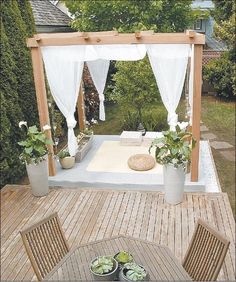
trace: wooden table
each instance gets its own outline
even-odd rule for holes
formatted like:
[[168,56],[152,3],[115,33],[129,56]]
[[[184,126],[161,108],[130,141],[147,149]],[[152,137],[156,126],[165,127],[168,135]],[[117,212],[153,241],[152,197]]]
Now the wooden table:
[[136,263],[143,265],[150,275],[150,280],[155,281],[159,280],[161,281],[170,280],[175,281],[182,280],[186,281],[191,279],[182,266],[167,247],[158,245],[154,243],[125,236],[118,236],[120,237],[115,237],[85,244],[80,246],[72,251],[46,276],[44,280],[75,280],[92,281],[94,280],[89,268],[90,263],[93,258],[99,255],[114,255],[121,250],[125,250],[132,254]]

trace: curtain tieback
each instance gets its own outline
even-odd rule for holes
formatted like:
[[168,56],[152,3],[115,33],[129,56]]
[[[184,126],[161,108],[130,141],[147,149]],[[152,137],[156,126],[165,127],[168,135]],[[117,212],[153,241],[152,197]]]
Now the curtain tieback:
[[104,94],[99,94],[99,98],[100,102],[104,102],[105,99]]
[[175,112],[172,112],[168,113],[168,124],[171,126],[176,126],[178,121],[178,116]]
[[68,129],[73,129],[76,125],[77,122],[76,121],[74,117],[68,117],[70,118],[66,118],[66,122],[67,122]]

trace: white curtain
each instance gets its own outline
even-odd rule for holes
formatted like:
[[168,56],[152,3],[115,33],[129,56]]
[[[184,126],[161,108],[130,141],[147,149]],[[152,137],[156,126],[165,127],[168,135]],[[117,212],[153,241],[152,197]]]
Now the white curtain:
[[68,128],[68,147],[70,155],[73,156],[75,155],[77,147],[77,141],[73,129],[76,125],[76,121],[74,117],[79,90],[83,69],[84,62],[82,61],[64,60],[56,51],[53,55],[50,51],[48,53],[48,48],[42,48],[42,53],[45,66],[46,72],[47,77],[51,92],[56,103],[58,107],[66,119]]
[[104,90],[106,82],[108,72],[109,68],[110,62],[109,60],[105,60],[99,59],[100,60],[92,61],[88,61],[87,64],[92,78],[95,86],[98,92],[99,96],[100,103],[99,110],[99,119],[103,121],[105,120],[105,116],[104,101],[105,99],[104,94]]
[[189,100],[190,112],[188,113],[190,118],[190,122],[189,120],[190,125],[192,125],[192,120],[193,104],[193,86],[194,78],[193,80],[194,70],[194,44],[192,44],[191,53],[190,69],[189,82]]
[[151,44],[147,46],[147,50],[151,66],[155,76],[162,100],[168,112],[168,123],[171,130],[175,130],[178,120],[178,116],[176,113],[176,109],[178,105],[181,95],[184,83],[184,79],[186,74],[186,70],[188,59],[190,52],[190,44]]

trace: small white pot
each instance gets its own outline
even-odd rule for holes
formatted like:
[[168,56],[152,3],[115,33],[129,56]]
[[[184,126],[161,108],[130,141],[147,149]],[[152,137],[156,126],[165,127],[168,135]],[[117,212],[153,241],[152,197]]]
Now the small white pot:
[[167,203],[175,205],[181,203],[183,198],[184,187],[185,179],[185,169],[181,167],[177,168],[176,169],[173,165],[169,164],[169,165],[163,165],[164,182],[165,196],[165,200]]
[[75,157],[71,156],[70,156],[63,158],[59,158],[59,160],[60,164],[63,169],[69,169],[73,167],[75,163]]
[[41,197],[47,195],[49,191],[48,178],[48,159],[49,158],[45,157],[46,159],[42,161],[38,164],[26,164],[26,167],[30,184],[32,189],[32,194],[37,197]]

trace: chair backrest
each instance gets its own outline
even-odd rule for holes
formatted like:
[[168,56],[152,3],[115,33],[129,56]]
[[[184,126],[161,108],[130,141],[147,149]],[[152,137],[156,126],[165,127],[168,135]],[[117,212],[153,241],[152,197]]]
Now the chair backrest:
[[38,280],[42,280],[54,267],[69,251],[69,247],[64,235],[57,213],[53,213],[53,214],[23,231],[20,232],[27,253]]
[[183,266],[193,280],[198,281],[215,281],[217,278],[222,265],[229,246],[230,242],[217,231],[213,228],[209,226],[203,221],[199,219],[189,246],[183,261]]

